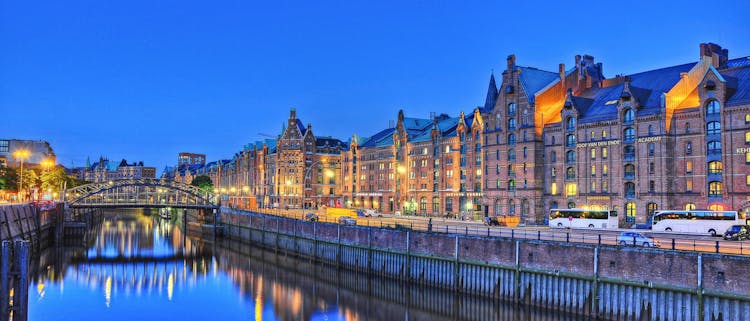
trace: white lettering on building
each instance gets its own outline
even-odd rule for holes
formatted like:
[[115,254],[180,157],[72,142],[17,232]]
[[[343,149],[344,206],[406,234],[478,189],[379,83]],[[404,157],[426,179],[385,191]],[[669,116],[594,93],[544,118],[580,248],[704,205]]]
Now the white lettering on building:
[[597,147],[613,145],[618,145],[620,144],[620,140],[611,140],[607,141],[592,142],[586,143],[580,143],[575,146],[578,148],[582,148]]

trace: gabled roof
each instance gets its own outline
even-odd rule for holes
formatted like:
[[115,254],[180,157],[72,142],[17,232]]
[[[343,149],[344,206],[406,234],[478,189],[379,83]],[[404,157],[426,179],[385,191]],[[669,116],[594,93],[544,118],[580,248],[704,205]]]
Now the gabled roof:
[[365,143],[360,145],[360,147],[376,147],[389,146],[393,144],[392,134],[395,130],[395,128],[389,128],[381,131],[375,134],[368,139]]
[[431,139],[432,129],[436,126],[442,137],[448,137],[456,135],[456,130],[455,132],[459,119],[460,118],[440,117],[437,122],[437,124],[434,124],[425,129],[422,133],[408,140],[411,142],[417,142],[430,141]]
[[531,67],[518,66],[517,68],[521,71],[519,79],[530,104],[534,104],[534,94],[545,87],[557,80],[559,80],[559,76],[557,73],[546,71]]
[[653,114],[660,113],[662,109],[662,95],[674,87],[681,78],[680,73],[689,71],[697,64],[694,62],[685,64],[669,67],[648,71],[630,75],[631,81],[631,86],[640,88],[650,90],[649,94],[645,99],[639,101],[641,108],[638,113],[641,114]]

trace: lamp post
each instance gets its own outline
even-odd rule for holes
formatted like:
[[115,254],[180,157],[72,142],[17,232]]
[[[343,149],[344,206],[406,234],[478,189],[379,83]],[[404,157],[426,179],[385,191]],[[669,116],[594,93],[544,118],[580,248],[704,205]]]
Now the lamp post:
[[14,150],[13,154],[15,158],[20,160],[19,184],[19,190],[18,188],[19,197],[19,201],[23,202],[23,164],[24,160],[30,156],[30,152],[24,149]]

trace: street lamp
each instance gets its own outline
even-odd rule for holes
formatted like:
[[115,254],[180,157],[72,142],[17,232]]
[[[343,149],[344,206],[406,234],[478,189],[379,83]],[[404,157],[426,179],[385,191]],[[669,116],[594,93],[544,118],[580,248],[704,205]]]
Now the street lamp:
[[20,160],[19,186],[19,201],[23,201],[23,161],[29,157],[31,153],[27,150],[24,149],[14,150],[13,155],[15,158]]

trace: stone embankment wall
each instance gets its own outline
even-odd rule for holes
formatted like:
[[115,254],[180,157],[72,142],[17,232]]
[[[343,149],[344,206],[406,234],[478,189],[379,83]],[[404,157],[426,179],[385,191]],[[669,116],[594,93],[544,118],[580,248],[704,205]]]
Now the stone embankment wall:
[[303,221],[274,216],[221,209],[225,235],[271,248],[295,253],[302,257],[352,270],[451,290],[612,320],[750,320],[750,278],[746,277],[750,266],[749,257],[627,247],[485,237],[351,226]]

